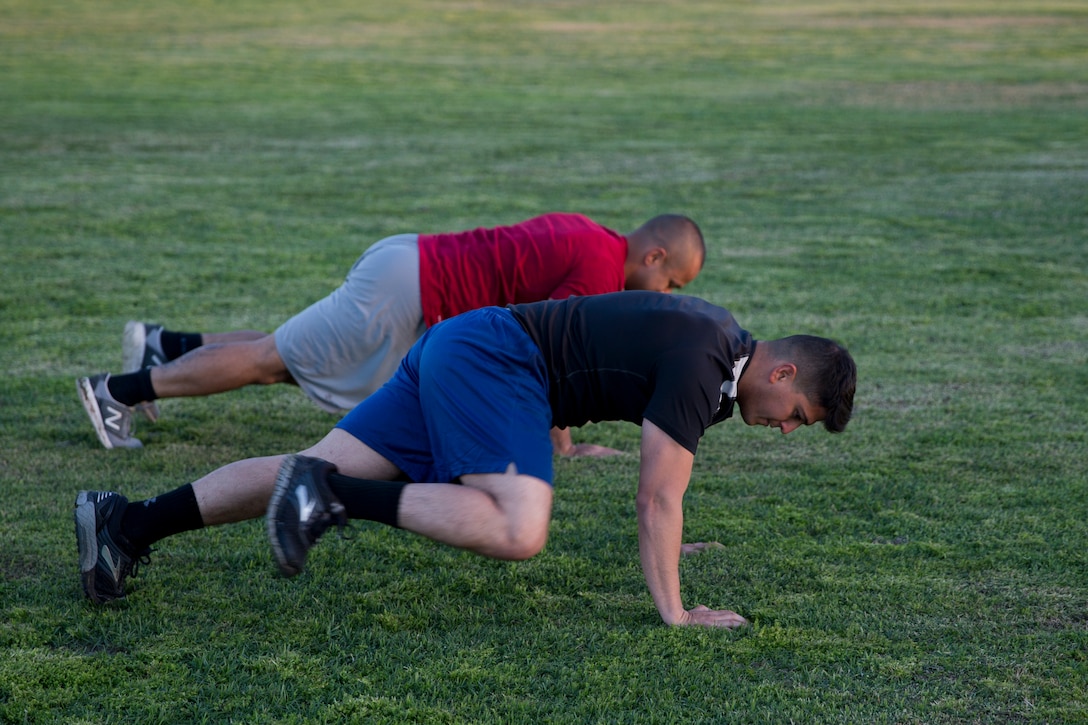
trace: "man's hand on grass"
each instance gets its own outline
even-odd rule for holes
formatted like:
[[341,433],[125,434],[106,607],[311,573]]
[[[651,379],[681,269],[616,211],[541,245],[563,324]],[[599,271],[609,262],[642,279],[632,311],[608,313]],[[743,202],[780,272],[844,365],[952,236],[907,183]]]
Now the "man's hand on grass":
[[724,545],[718,542],[695,542],[689,543],[681,544],[681,555],[688,556],[712,549],[725,549]]
[[552,428],[550,434],[553,445],[554,454],[564,457],[591,457],[600,458],[620,455],[624,455],[622,451],[594,444],[576,444],[572,442],[569,429],[563,428]]
[[745,618],[730,610],[712,610],[705,606],[699,605],[685,612],[685,617],[676,623],[677,626],[702,626],[709,627],[735,628],[749,624]]
[[599,445],[583,443],[572,445],[569,450],[560,454],[567,457],[590,457],[599,458],[624,455],[622,451]]

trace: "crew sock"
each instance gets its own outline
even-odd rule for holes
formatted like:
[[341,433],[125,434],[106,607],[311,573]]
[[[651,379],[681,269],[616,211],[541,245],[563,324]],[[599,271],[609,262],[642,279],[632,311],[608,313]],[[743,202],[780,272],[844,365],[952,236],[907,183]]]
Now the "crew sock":
[[399,528],[397,516],[400,498],[407,483],[354,478],[333,472],[327,475],[327,481],[330,489],[344,506],[347,517],[351,519],[363,519],[375,521],[393,527]]
[[124,405],[131,407],[143,402],[156,400],[158,396],[155,392],[151,380],[151,368],[144,368],[136,372],[117,375],[111,375],[107,383],[107,388],[115,400]]
[[128,540],[135,552],[139,552],[161,539],[186,531],[201,529],[204,525],[195,494],[191,484],[186,484],[170,492],[142,501],[129,503],[122,517],[121,532]]
[[174,332],[162,328],[160,338],[161,349],[167,360],[171,361],[203,345],[202,333]]

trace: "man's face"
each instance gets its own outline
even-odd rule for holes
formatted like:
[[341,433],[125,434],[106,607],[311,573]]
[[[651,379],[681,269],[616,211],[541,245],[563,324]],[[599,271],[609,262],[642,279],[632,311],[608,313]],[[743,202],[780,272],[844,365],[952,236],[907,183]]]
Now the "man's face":
[[757,381],[755,386],[738,390],[737,404],[740,409],[742,419],[746,424],[756,426],[766,426],[780,429],[783,434],[787,434],[804,425],[810,425],[820,421],[825,417],[826,411],[813,403],[801,392],[794,388],[794,375],[772,375],[770,379]]
[[700,261],[695,254],[676,254],[661,256],[650,254],[643,261],[642,265],[627,279],[625,288],[629,290],[647,290],[667,293],[682,288],[695,279],[701,268]]

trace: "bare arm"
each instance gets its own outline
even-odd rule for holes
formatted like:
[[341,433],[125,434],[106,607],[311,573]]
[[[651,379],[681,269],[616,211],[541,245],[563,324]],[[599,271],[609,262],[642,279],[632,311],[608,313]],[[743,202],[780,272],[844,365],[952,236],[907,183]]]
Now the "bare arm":
[[656,606],[664,621],[671,625],[694,625],[734,627],[747,623],[744,618],[729,610],[716,611],[701,607],[684,610],[680,592],[679,568],[683,523],[682,500],[690,479],[694,456],[650,421],[643,420],[642,430],[640,475],[637,502],[640,557],[645,578]]

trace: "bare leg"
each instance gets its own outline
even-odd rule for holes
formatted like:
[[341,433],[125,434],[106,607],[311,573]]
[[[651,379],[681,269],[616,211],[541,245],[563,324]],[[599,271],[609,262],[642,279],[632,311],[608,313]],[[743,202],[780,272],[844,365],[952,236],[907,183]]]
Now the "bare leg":
[[257,334],[261,337],[231,342],[218,342],[206,344],[166,364],[151,369],[151,381],[156,394],[161,398],[202,396],[234,390],[252,384],[292,383],[292,379],[276,348],[274,336],[249,331],[241,333],[223,333],[227,336]]
[[[212,526],[257,518],[265,514],[274,489],[278,472],[285,456],[280,455],[238,461],[222,467],[195,481],[192,485],[204,524]],[[304,455],[322,458],[336,464],[340,471],[351,476],[381,480],[396,479],[401,472],[387,460],[349,434],[339,429],[333,429],[319,443],[303,452]]]
[[512,466],[505,474],[477,474],[462,476],[464,485],[442,484],[414,484],[405,488],[399,507],[398,522],[401,527],[443,543],[497,559],[520,560],[530,558],[542,550],[546,541],[552,506],[552,487],[541,479],[516,473]]
[[[552,487],[540,479],[520,474],[512,466],[503,474],[473,474],[462,477],[463,485],[443,483],[415,483],[406,487],[400,501],[397,523],[405,529],[443,543],[498,559],[526,559],[538,553],[546,542],[553,497]],[[334,429],[327,437],[303,454],[331,461],[343,475],[379,480],[392,480],[400,474],[399,469],[368,446],[341,429]]]
[[395,480],[403,473],[395,465],[358,439],[345,431],[335,427],[319,442],[301,453],[303,455],[319,458],[333,463],[341,474],[352,477],[376,480]]
[[237,342],[243,342],[257,340],[267,337],[271,337],[269,333],[253,330],[242,330],[217,333],[201,333],[203,344],[211,344]]
[[284,456],[274,456],[237,461],[222,467],[195,481],[192,485],[203,522],[207,527],[257,518],[264,515],[275,486],[277,474]]
[[[443,483],[420,483],[407,486],[399,504],[398,523],[402,528],[442,543],[494,558],[517,560],[529,558],[539,552],[546,542],[553,498],[552,487],[540,479],[516,473],[512,465],[504,474],[466,474],[462,485]],[[234,462],[217,470],[192,483],[204,524],[210,526],[256,518],[265,514],[284,456],[274,456]],[[343,475],[379,480],[395,479],[401,472],[392,463],[349,434],[335,428],[321,441],[303,454],[331,461]]]

